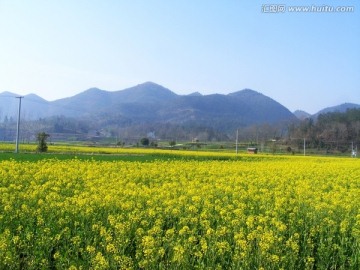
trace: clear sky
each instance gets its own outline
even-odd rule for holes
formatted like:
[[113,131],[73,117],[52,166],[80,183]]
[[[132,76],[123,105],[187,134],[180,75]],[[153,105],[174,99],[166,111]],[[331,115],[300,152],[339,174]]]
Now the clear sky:
[[[291,110],[302,109],[310,113],[315,113],[322,108],[347,102],[360,103],[360,1],[334,0],[297,1],[188,0],[0,0],[0,92],[8,91],[23,95],[34,93],[50,101],[74,95],[92,87],[111,91],[120,90],[148,81],[160,84],[179,94],[187,94],[197,91],[203,94],[221,93],[225,94],[248,88],[258,91],[276,100]],[[292,5],[313,7],[313,12],[291,12]],[[352,12],[329,12],[325,9],[344,7],[354,7]],[[274,13],[271,4],[286,3],[284,7],[274,6],[283,12]]]

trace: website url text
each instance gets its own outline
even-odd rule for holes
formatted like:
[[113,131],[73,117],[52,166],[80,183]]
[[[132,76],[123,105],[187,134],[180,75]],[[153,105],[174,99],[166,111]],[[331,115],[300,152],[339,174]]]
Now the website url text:
[[324,5],[318,6],[314,5],[308,6],[288,6],[284,4],[264,4],[261,8],[261,12],[264,13],[286,13],[284,12],[295,13],[339,13],[354,12],[356,7],[352,6],[334,6]]

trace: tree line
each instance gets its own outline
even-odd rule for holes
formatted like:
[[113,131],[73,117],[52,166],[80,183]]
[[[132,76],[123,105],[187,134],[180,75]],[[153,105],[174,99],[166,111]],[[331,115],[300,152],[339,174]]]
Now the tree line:
[[[217,141],[235,141],[236,133],[239,141],[251,145],[272,144],[276,141],[293,149],[302,149],[305,138],[306,147],[320,150],[345,152],[350,150],[352,144],[360,146],[360,109],[351,109],[345,112],[332,112],[303,120],[273,124],[266,123],[241,127],[233,126],[231,131],[218,130],[210,126],[200,126],[195,123],[135,123],[115,116],[110,120],[105,121],[106,117],[100,119],[72,118],[60,116],[45,118],[34,121],[22,120],[20,137],[22,142],[33,142],[37,140],[36,135],[42,131],[51,135],[49,141],[66,140],[97,140],[103,138],[113,138],[114,142],[120,141],[125,144],[135,144],[145,137],[155,141],[159,139],[170,141],[192,141],[196,139],[202,142]],[[16,122],[11,120],[0,123],[0,140],[13,141],[16,129]]]
[[345,112],[331,112],[324,114],[320,114],[316,119],[308,118],[298,123],[293,123],[289,126],[288,135],[288,139],[289,143],[293,143],[295,141],[299,141],[299,144],[302,145],[302,139],[306,140],[307,147],[321,149],[325,149],[330,151],[334,150],[342,152],[348,151],[352,147],[358,145],[360,146],[360,109],[350,109]]

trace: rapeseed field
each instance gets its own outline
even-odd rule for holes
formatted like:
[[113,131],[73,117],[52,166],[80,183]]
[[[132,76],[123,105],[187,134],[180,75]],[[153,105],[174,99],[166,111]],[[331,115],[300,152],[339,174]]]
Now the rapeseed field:
[[143,162],[81,160],[75,158],[68,160],[46,159],[34,162],[26,161],[5,160],[0,162],[0,269],[360,269],[360,165],[358,159],[309,157],[270,157],[256,158],[243,156],[238,159],[220,160],[188,160],[174,159]]

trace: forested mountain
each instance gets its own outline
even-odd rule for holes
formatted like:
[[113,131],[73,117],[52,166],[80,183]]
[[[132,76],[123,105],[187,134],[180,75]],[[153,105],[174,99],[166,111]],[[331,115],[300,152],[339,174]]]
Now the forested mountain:
[[[189,95],[178,95],[166,88],[151,82],[147,82],[127,89],[112,92],[94,88],[89,89],[75,96],[48,102],[33,94],[26,96],[22,101],[22,115],[24,119],[31,120],[56,116],[63,116],[77,118],[97,119],[103,122],[109,121],[114,123],[118,122],[120,126],[124,121],[131,124],[158,123],[171,123],[175,124],[205,126],[220,130],[224,132],[249,125],[263,123],[274,123],[296,119],[294,115],[282,105],[272,99],[252,90],[247,89],[226,95],[219,94],[203,95],[197,93]],[[17,100],[13,100],[1,103],[2,117],[15,117],[17,110]],[[8,97],[16,95],[7,93]]]
[[[116,112],[120,112],[124,111],[126,115],[127,108],[134,106],[134,109],[130,109],[133,111],[140,110],[137,112],[141,113],[141,109],[148,109],[145,107],[150,107],[159,103],[165,102],[178,96],[168,89],[154,83],[149,82],[119,91],[110,92],[96,88],[92,88],[85,91],[72,97],[57,100],[53,102],[54,107],[50,114],[51,115],[62,115],[71,116],[78,115],[82,116],[87,115],[95,115],[99,113],[111,113],[117,110]],[[139,104],[141,104],[141,108],[139,108]]]
[[[302,114],[304,120],[300,120],[284,106],[269,97],[250,89],[245,89],[225,95],[221,94],[203,95],[197,92],[189,95],[179,95],[160,85],[151,82],[147,82],[124,90],[110,92],[96,88],[92,88],[74,96],[49,102],[34,94],[27,95],[22,100],[21,116],[23,137],[29,140],[39,131],[45,131],[51,133],[54,139],[61,134],[67,134],[73,139],[99,137],[133,138],[149,134],[155,138],[188,139],[198,138],[205,140],[222,140],[233,139],[236,130],[239,130],[239,138],[243,140],[269,140],[288,137],[297,138],[308,137],[314,146],[330,140],[345,141],[345,136],[348,139],[357,138],[353,130],[357,130],[357,120],[351,121],[351,129],[349,123],[328,121],[324,124],[324,113],[316,119],[303,112],[297,112],[297,115]],[[14,136],[19,99],[14,98],[18,95],[8,92],[2,92],[0,96],[0,139],[11,140]],[[328,108],[323,112],[335,110],[342,111],[347,108],[355,107],[360,105],[346,103],[338,107]]]

